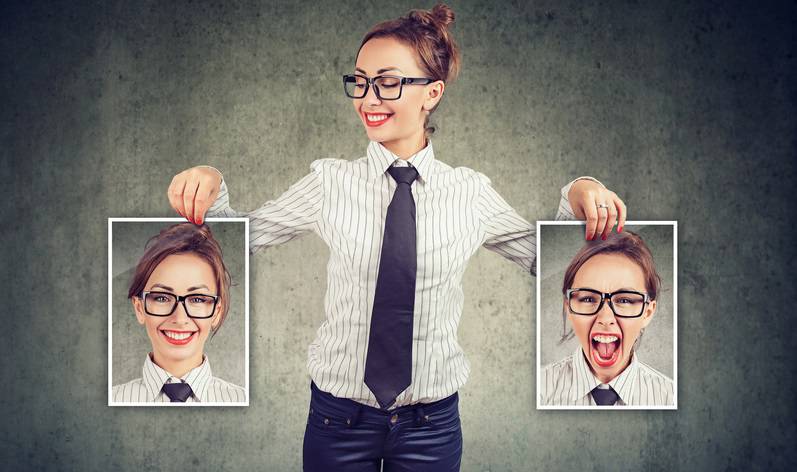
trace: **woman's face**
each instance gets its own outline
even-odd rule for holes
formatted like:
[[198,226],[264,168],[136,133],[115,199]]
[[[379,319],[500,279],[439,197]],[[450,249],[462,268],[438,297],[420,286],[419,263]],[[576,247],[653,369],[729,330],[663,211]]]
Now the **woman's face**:
[[[564,306],[575,334],[581,344],[584,354],[597,378],[606,383],[621,373],[629,363],[633,347],[642,329],[648,325],[655,311],[656,301],[651,301],[645,306],[642,316],[634,318],[615,317],[606,300],[598,312],[593,315],[580,315],[570,312],[566,298]],[[577,272],[573,281],[572,288],[590,288],[606,294],[621,290],[629,290],[646,293],[644,273],[639,265],[624,255],[620,254],[598,254],[585,262]]]
[[[183,303],[178,303],[170,316],[154,316],[146,314],[141,298],[133,297],[133,304],[138,322],[144,326],[151,341],[156,362],[170,363],[194,360],[198,366],[202,361],[204,344],[208,336],[220,317],[220,302],[216,303],[216,307],[212,317],[204,319],[190,318],[186,313]],[[188,294],[218,295],[213,269],[205,260],[194,254],[186,253],[171,255],[164,259],[154,270],[147,281],[144,290],[149,291],[165,292],[180,296]]]
[[[377,97],[373,86],[369,87],[367,94],[362,99],[352,99],[354,107],[364,126],[370,140],[379,142],[392,151],[404,147],[398,143],[424,144],[424,121],[428,111],[441,99],[444,87],[442,80],[426,85],[404,85],[399,100],[381,100]],[[359,52],[356,62],[355,73],[364,75],[370,78],[380,75],[388,75],[417,78],[427,77],[418,64],[414,52],[411,48],[392,38],[374,38],[365,43]]]

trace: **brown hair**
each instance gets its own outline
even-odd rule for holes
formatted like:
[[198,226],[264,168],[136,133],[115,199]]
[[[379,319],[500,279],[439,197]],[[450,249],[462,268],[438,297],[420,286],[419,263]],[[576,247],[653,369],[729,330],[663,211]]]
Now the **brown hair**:
[[646,290],[651,300],[655,300],[661,284],[661,280],[656,270],[652,254],[640,236],[630,231],[619,233],[610,233],[605,240],[597,239],[586,243],[573,258],[565,272],[562,290],[563,295],[571,287],[576,274],[586,261],[598,254],[621,254],[627,257],[637,264],[642,269],[645,280]]
[[[625,231],[620,233],[610,233],[606,240],[598,239],[587,242],[575,255],[566,269],[563,280],[562,291],[563,295],[570,289],[578,271],[589,259],[599,254],[622,254],[634,262],[642,269],[645,282],[645,288],[651,300],[656,300],[661,284],[661,279],[656,270],[653,257],[648,247],[639,235],[630,231]],[[570,339],[574,333],[566,330],[566,310],[563,309],[563,331],[560,343]]]
[[[378,23],[365,34],[357,53],[369,39],[389,37],[393,38],[413,49],[417,54],[420,67],[428,77],[436,81],[440,80],[446,83],[452,82],[459,73],[460,63],[460,54],[459,49],[448,30],[450,25],[454,20],[453,10],[445,4],[437,4],[430,10],[412,9],[406,15],[399,18]],[[434,126],[428,126],[429,117],[436,109],[440,101],[430,110],[424,122],[425,135],[427,139],[435,130]]]
[[197,225],[185,222],[173,225],[163,229],[159,234],[150,238],[145,246],[145,250],[135,269],[128,291],[128,298],[139,297],[144,289],[149,278],[159,264],[170,255],[188,253],[197,255],[210,265],[214,273],[220,308],[219,321],[213,331],[213,335],[220,328],[226,317],[230,306],[230,294],[231,277],[223,261],[221,247],[215,239],[207,225]]

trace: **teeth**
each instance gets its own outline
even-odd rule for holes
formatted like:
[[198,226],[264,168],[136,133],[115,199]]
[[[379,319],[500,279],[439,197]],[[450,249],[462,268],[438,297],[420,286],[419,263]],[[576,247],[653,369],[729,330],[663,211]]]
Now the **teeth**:
[[366,115],[368,121],[380,121],[385,119],[389,116],[384,114],[382,115]]
[[186,339],[192,335],[194,333],[180,333],[169,331],[163,331],[166,336],[176,340],[182,340]]
[[602,343],[612,343],[618,340],[618,337],[613,335],[595,335],[592,339],[597,342]]

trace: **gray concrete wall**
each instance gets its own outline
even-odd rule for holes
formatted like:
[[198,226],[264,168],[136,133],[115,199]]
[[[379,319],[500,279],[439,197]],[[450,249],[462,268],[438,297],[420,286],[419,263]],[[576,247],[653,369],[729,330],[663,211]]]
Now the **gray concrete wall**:
[[[784,2],[604,2],[586,1],[494,2],[456,1],[454,35],[463,49],[463,69],[435,115],[435,149],[442,161],[483,171],[506,200],[531,221],[554,217],[559,188],[576,175],[594,175],[623,197],[634,220],[679,220],[679,411],[565,412],[535,410],[534,280],[490,251],[480,251],[471,261],[464,282],[466,301],[459,336],[473,371],[460,396],[464,436],[463,470],[774,470],[795,462],[794,343],[793,314],[782,306],[794,300],[795,134],[795,6]],[[321,321],[327,250],[313,235],[254,255],[251,267],[251,406],[247,408],[175,409],[107,408],[107,216],[172,216],[164,192],[174,172],[205,162],[224,171],[236,208],[254,208],[308,172],[310,161],[322,157],[354,158],[364,154],[367,138],[340,86],[340,75],[351,70],[358,41],[372,24],[432,2],[108,2],[8,3],[0,7],[0,180],[4,185],[0,238],[3,249],[3,321],[0,456],[6,468],[72,470],[121,469],[298,470],[309,393],[305,351]],[[85,298],[75,296],[75,287],[95,287]]]

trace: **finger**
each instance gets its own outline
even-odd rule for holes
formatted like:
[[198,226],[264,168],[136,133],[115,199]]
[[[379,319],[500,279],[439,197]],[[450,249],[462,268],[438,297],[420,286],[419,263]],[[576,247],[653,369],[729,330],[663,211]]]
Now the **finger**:
[[615,194],[613,201],[617,210],[618,216],[618,224],[617,233],[622,232],[625,225],[627,214],[627,210],[625,205],[623,201]]
[[200,184],[195,200],[194,199],[195,205],[194,213],[196,224],[203,224],[204,217],[211,203],[215,200],[214,195],[214,190],[210,185],[206,184],[204,186]]
[[194,214],[194,199],[196,195],[198,184],[198,180],[194,179],[188,179],[185,188],[183,192],[183,200],[185,211],[185,215],[188,220],[195,223]]
[[608,212],[606,206],[602,206],[597,209],[597,213],[598,217],[596,225],[595,234],[595,238],[600,237],[604,233],[606,225],[608,218]]
[[175,175],[167,191],[167,196],[172,207],[178,214],[185,218],[185,211],[183,201],[183,193],[185,186],[185,176],[181,173],[176,175]]
[[586,217],[586,223],[585,236],[586,240],[592,240],[594,236],[598,221],[598,213],[597,208],[594,202],[594,198],[589,198],[587,204],[583,207],[584,213]]
[[615,204],[612,202],[608,204],[607,213],[607,221],[604,230],[602,234],[602,239],[606,240],[608,236],[611,232],[617,220],[617,210]]

